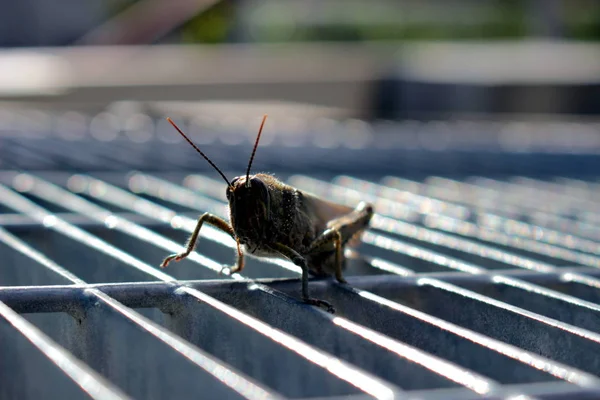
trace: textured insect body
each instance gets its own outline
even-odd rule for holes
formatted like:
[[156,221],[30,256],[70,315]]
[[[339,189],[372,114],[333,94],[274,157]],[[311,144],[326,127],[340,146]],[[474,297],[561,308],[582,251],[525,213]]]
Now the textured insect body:
[[[282,213],[278,208],[278,194],[275,188],[277,183],[269,175],[259,174],[249,177],[250,184],[246,187],[246,177],[235,177],[225,192],[229,203],[229,213],[231,225],[239,242],[247,252],[259,256],[264,256],[270,253],[265,244],[277,239],[278,234],[272,230],[277,229],[278,219]],[[271,209],[271,199],[273,199],[274,209]]]
[[338,281],[345,282],[342,272],[345,262],[343,248],[348,242],[366,229],[373,214],[373,206],[362,202],[356,209],[326,201],[313,195],[303,192],[276,179],[272,175],[261,173],[250,175],[250,170],[266,117],[264,116],[249,163],[246,175],[234,178],[231,182],[224,175],[185,135],[172,121],[168,119],[179,132],[221,175],[227,183],[226,196],[229,203],[230,223],[218,217],[208,213],[201,216],[184,252],[166,257],[161,266],[165,267],[171,260],[180,261],[193,251],[200,229],[204,222],[214,225],[231,235],[238,245],[238,255],[236,265],[230,268],[231,273],[241,271],[244,266],[244,252],[259,257],[270,257],[287,258],[302,269],[302,299],[307,303],[325,307],[333,312],[333,307],[324,301],[310,298],[308,292],[308,273],[318,276],[335,276]]

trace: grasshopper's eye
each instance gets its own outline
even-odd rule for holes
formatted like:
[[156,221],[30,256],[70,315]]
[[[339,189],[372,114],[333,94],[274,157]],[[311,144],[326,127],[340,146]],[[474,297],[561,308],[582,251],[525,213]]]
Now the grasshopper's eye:
[[252,187],[259,188],[260,191],[264,193],[268,193],[268,189],[266,185],[261,179],[254,177],[250,179],[250,185],[248,186]]
[[257,178],[251,178],[250,183],[250,187],[252,188],[252,192],[258,194],[260,197],[264,202],[268,202],[270,197],[268,188],[267,186],[261,179]]
[[253,196],[257,196],[257,198],[264,207],[265,216],[266,220],[270,218],[270,195],[269,190],[267,186],[261,179],[257,178],[251,178],[250,183],[251,193],[253,193]]

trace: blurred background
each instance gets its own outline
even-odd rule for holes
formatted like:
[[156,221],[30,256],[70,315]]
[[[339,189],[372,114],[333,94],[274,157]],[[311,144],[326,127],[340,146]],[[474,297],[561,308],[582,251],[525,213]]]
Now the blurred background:
[[84,2],[61,0],[50,4],[40,0],[17,2],[3,1],[0,19],[0,98],[9,101],[69,104],[92,109],[120,100],[159,101],[278,101],[332,107],[348,116],[371,119],[440,118],[457,117],[457,113],[536,113],[592,115],[599,114],[598,83],[600,76],[600,3],[594,0],[400,1],[389,0],[361,1],[178,0],[174,2],[109,0]]
[[[203,144],[248,145],[263,112],[269,114],[273,142],[294,147],[306,142],[319,148],[374,147],[432,151],[473,150],[475,156],[482,151],[592,153],[600,149],[598,117],[600,110],[600,3],[594,0],[400,1],[389,0],[361,1],[180,0],[173,2],[154,0],[57,1],[50,4],[41,0],[3,1],[0,21],[0,131],[5,135],[45,133],[41,136],[100,138],[105,142],[119,139],[132,130],[137,142],[175,135],[162,121],[167,114],[180,120]],[[62,164],[27,164],[11,150],[2,157],[6,167],[60,168]],[[468,172],[453,160],[450,165],[438,164],[435,171]],[[425,173],[418,158],[408,169]],[[335,170],[343,169],[343,160],[337,159],[328,168]],[[90,167],[106,168],[102,163]]]

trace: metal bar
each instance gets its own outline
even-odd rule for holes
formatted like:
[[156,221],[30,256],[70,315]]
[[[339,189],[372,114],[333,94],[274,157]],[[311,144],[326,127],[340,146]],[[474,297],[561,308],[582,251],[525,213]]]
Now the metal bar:
[[[122,316],[134,322],[143,329],[175,350],[213,376],[213,382],[220,382],[217,386],[210,382],[197,376],[189,382],[197,383],[200,378],[205,386],[212,386],[215,393],[224,391],[220,388],[223,384],[246,398],[266,398],[274,396],[231,369],[203,354],[198,350],[176,336],[145,319],[138,314],[124,307],[114,300],[95,288],[86,287],[78,295],[76,299],[58,299],[59,309],[51,310],[66,312],[88,325],[92,325],[95,331],[100,330],[100,326],[107,330],[106,324],[113,320],[112,325],[121,325],[115,331],[120,332],[124,330],[122,323],[114,318],[103,318],[101,324],[96,324],[90,320],[95,311],[90,312],[89,306],[82,305],[82,299],[88,305],[95,300],[107,305],[118,312],[118,316]],[[80,279],[69,273],[65,273],[64,269],[22,241],[7,235],[7,242],[17,249],[38,262],[55,273],[64,275],[75,284],[81,286],[86,284]],[[43,305],[42,310],[36,308],[35,312],[50,311],[49,307],[57,303],[47,302],[38,298],[33,301]],[[88,363],[102,357],[86,349]],[[193,371],[186,372],[180,369],[179,374],[193,376]],[[173,389],[163,385],[163,394],[165,389],[176,395]],[[112,376],[113,379],[125,378],[121,375]],[[34,311],[30,309],[21,311]],[[143,340],[139,336],[138,341]],[[84,342],[84,346],[90,343]],[[150,349],[156,349],[151,345]],[[129,382],[121,382],[125,385]],[[61,339],[63,334],[61,330]]]
[[[0,335],[3,345],[3,350],[0,359],[2,382],[0,389],[0,396],[8,398],[20,398],[38,395],[74,398],[89,398],[105,400],[113,400],[128,399],[128,396],[52,340],[40,330],[0,301],[0,317],[6,324],[0,323]],[[21,339],[9,331],[16,331],[49,360],[73,382],[68,382],[60,375],[55,373],[55,369],[46,367],[45,362],[26,350],[27,347],[17,342]],[[46,377],[54,380],[53,384],[37,381],[42,377],[39,373],[47,373]],[[21,361],[25,354],[29,354],[32,358],[25,362]],[[17,374],[21,376],[22,380],[15,379]],[[28,376],[28,372],[33,376],[31,380]],[[8,372],[13,370],[13,376]]]
[[[145,200],[142,200],[113,186],[88,177],[86,182],[84,177],[77,177],[80,184],[76,186],[87,193],[93,193],[88,189],[94,185],[103,185],[103,196],[97,198],[117,203],[128,208],[134,209],[142,213],[173,221],[174,218],[178,218],[174,212],[160,207]],[[179,190],[171,184],[167,184],[159,189],[162,199],[176,197],[177,201],[186,203],[195,207],[199,203],[191,199],[189,193]],[[146,191],[157,181],[153,178],[136,174],[130,181],[136,191]],[[224,207],[218,207],[217,203],[204,202],[203,205],[207,205],[214,210]],[[377,339],[375,343],[390,343],[389,338],[387,342],[383,339]],[[415,361],[421,363],[428,357],[422,356]],[[371,332],[371,341],[374,341],[373,337],[379,337],[375,332]],[[449,379],[456,379],[457,374],[451,374]],[[460,382],[464,384],[472,385],[465,381]],[[326,318],[330,319],[329,315],[323,314]],[[439,373],[443,369],[435,368]],[[365,332],[370,332],[365,327]],[[349,320],[347,326],[351,326]],[[490,386],[491,382],[485,385]],[[396,346],[401,346],[397,342]],[[433,365],[428,362],[427,365]]]
[[[46,310],[56,309],[60,309],[60,298],[66,299],[65,293],[71,293],[68,295],[75,295],[77,290],[84,291],[94,288],[103,289],[112,296],[123,301],[128,305],[134,305],[142,307],[161,308],[165,310],[172,309],[174,299],[176,299],[175,303],[183,304],[187,312],[191,312],[195,307],[199,307],[195,314],[204,309],[204,305],[193,306],[191,309],[185,296],[192,296],[196,299],[199,299],[198,294],[192,289],[188,289],[197,287],[204,296],[208,296],[211,301],[216,301],[221,300],[229,304],[224,307],[235,306],[234,310],[240,309],[242,314],[249,313],[256,318],[260,319],[268,327],[281,329],[294,335],[298,332],[299,328],[288,322],[279,320],[267,312],[261,312],[257,310],[268,310],[269,306],[276,305],[280,310],[285,310],[289,308],[289,312],[300,313],[308,323],[308,332],[311,332],[309,336],[305,336],[308,343],[318,347],[317,332],[312,326],[318,325],[319,321],[326,320],[331,321],[323,328],[322,333],[336,336],[346,337],[351,344],[353,340],[360,344],[360,337],[364,336],[364,340],[377,346],[373,348],[373,356],[384,349],[393,353],[395,348],[401,352],[407,361],[419,363],[427,369],[431,371],[435,371],[440,376],[444,376],[442,372],[444,365],[451,368],[459,368],[452,373],[447,377],[451,380],[457,379],[460,375],[461,371],[466,372],[474,370],[480,372],[484,371],[484,374],[489,376],[493,379],[481,376],[471,381],[464,381],[458,382],[465,387],[472,384],[484,384],[489,386],[476,386],[479,387],[486,387],[485,392],[489,398],[509,393],[513,393],[517,390],[521,393],[526,393],[532,396],[540,395],[543,396],[550,396],[551,390],[544,391],[543,386],[549,383],[540,384],[549,378],[543,378],[544,375],[537,375],[530,369],[521,369],[515,366],[520,364],[532,366],[539,365],[541,359],[546,365],[565,367],[572,373],[576,373],[575,383],[580,386],[582,385],[588,389],[582,390],[581,393],[587,392],[592,393],[598,389],[598,382],[585,380],[589,378],[595,378],[590,375],[556,362],[545,359],[542,357],[538,357],[537,361],[522,363],[524,361],[515,356],[506,355],[507,350],[504,347],[501,352],[495,347],[488,344],[487,350],[492,352],[486,356],[487,362],[496,365],[504,365],[510,371],[519,371],[522,375],[520,379],[514,376],[498,374],[498,372],[492,373],[486,373],[487,369],[483,366],[474,364],[475,360],[467,358],[473,357],[473,354],[466,358],[448,354],[444,352],[440,352],[439,344],[434,344],[427,339],[428,343],[426,344],[418,341],[416,337],[406,336],[398,336],[400,332],[394,332],[383,326],[375,320],[373,316],[367,315],[370,313],[377,313],[376,308],[372,308],[367,304],[374,300],[368,296],[380,296],[387,293],[390,298],[395,299],[397,294],[392,295],[393,291],[398,291],[400,287],[402,292],[400,299],[410,299],[412,295],[419,298],[428,290],[438,290],[441,295],[430,296],[428,300],[417,307],[413,305],[412,310],[417,313],[425,311],[429,312],[434,319],[422,323],[417,321],[416,314],[412,314],[408,317],[401,317],[398,321],[394,321],[394,326],[404,323],[407,327],[410,326],[416,331],[420,332],[422,337],[426,337],[429,334],[442,343],[457,335],[466,339],[467,342],[473,342],[473,337],[460,336],[459,332],[464,333],[461,329],[468,328],[469,335],[475,334],[475,338],[485,338],[492,341],[493,345],[495,340],[470,330],[475,328],[479,329],[477,325],[467,325],[460,327],[461,323],[457,324],[455,323],[462,320],[455,320],[449,317],[449,320],[455,322],[444,326],[442,333],[446,329],[448,337],[444,338],[443,334],[432,334],[436,329],[440,329],[439,320],[435,319],[435,314],[445,319],[446,315],[440,315],[435,312],[431,312],[430,306],[427,302],[434,304],[443,304],[447,307],[452,307],[453,305],[463,303],[467,305],[469,301],[474,301],[474,307],[483,310],[495,308],[499,308],[503,312],[508,312],[514,316],[509,317],[516,321],[523,317],[533,321],[534,320],[542,326],[554,327],[566,332],[565,335],[576,336],[580,334],[585,336],[587,340],[597,341],[594,333],[589,331],[597,328],[593,319],[585,316],[593,316],[599,309],[595,301],[585,301],[575,297],[539,286],[541,284],[550,286],[561,291],[572,293],[573,288],[572,284],[580,284],[580,281],[585,283],[590,290],[586,295],[593,295],[592,289],[596,283],[594,275],[597,275],[595,270],[588,268],[572,268],[558,269],[551,266],[549,263],[549,269],[543,269],[541,274],[535,269],[529,271],[525,270],[521,271],[517,270],[502,270],[488,271],[481,267],[475,264],[463,263],[464,267],[473,266],[475,269],[469,271],[475,275],[466,275],[459,273],[445,273],[431,274],[432,278],[427,278],[430,280],[423,280],[423,276],[415,276],[414,278],[410,276],[403,277],[385,276],[375,276],[371,277],[367,276],[359,277],[355,278],[349,277],[350,282],[356,286],[361,287],[363,295],[363,301],[359,303],[351,301],[354,289],[338,285],[332,285],[326,282],[320,281],[311,282],[315,295],[317,294],[321,297],[327,299],[334,299],[334,304],[340,304],[341,310],[341,317],[336,317],[325,315],[320,311],[309,308],[302,307],[297,310],[297,304],[288,300],[290,298],[277,292],[292,293],[297,291],[297,281],[248,281],[244,280],[227,282],[227,286],[220,287],[226,284],[225,281],[221,281],[207,282],[203,281],[199,282],[173,281],[169,284],[159,283],[161,284],[140,283],[138,287],[137,284],[107,285],[75,285],[69,288],[64,287],[60,288],[54,288],[58,291],[45,295],[46,288],[31,289],[36,293],[27,293],[20,288],[0,288],[0,300],[6,301],[17,309],[26,310],[29,306],[31,311],[37,307],[41,307],[42,300],[37,300],[37,306],[35,298],[36,294],[41,296],[40,299],[45,299],[49,302]],[[120,204],[119,208],[130,209],[134,212],[149,216],[151,213],[158,217],[165,222],[172,223],[174,217],[176,223],[181,223],[181,220],[176,212],[164,207],[162,211],[158,213],[159,208],[155,207],[162,207],[151,201],[145,200],[126,191],[115,187],[105,182],[87,177],[83,177],[88,181],[84,182],[84,186],[92,183],[96,184],[95,189],[90,191],[87,189],[76,191],[90,195],[95,191],[96,195],[91,196],[104,202],[112,201],[116,208]],[[146,240],[155,246],[154,241],[157,237],[147,234],[143,231],[138,230],[139,226],[132,225],[128,225],[126,221],[122,221],[123,217],[129,215],[126,213],[121,213],[115,214],[101,207],[94,209],[87,206],[93,203],[85,204],[86,200],[78,197],[84,203],[73,203],[82,208],[76,209],[79,214],[84,213],[88,214],[99,222],[105,222],[108,218],[109,226],[133,237],[138,237],[145,236],[142,240]],[[43,200],[53,202],[51,197],[60,195],[64,196],[70,193],[61,189],[50,197],[48,190],[52,185],[42,180],[36,178],[34,184],[37,188],[30,186],[26,179],[18,184],[17,187],[25,190],[29,195],[38,196]],[[418,247],[404,243],[406,247],[404,251],[408,252],[414,249],[418,250],[416,256],[422,258],[423,254],[431,261],[436,263],[443,262],[447,262],[447,260],[456,261],[443,252],[435,252],[425,249],[419,249]],[[185,337],[194,337],[192,333],[197,331],[198,327],[194,325],[201,322],[192,322],[192,325],[187,325],[193,320],[188,317],[181,317],[173,320],[172,330],[174,329]],[[405,234],[404,230],[409,232],[415,228],[425,229],[413,224],[400,221],[387,217],[383,222],[395,224],[395,226],[401,228],[400,233]],[[377,234],[373,234],[376,236],[370,238],[373,241],[378,240],[386,246],[392,248],[397,248],[400,242],[394,238]],[[451,235],[439,236],[426,236],[432,233],[439,233],[431,230],[426,230],[418,231],[420,235],[425,235],[425,244],[429,241],[433,242],[438,239],[447,240],[453,239]],[[572,322],[576,325],[577,319],[581,317],[588,318],[585,321],[581,320],[578,322],[588,329],[581,329],[564,321],[560,322],[554,319],[555,316],[564,319],[572,318]],[[575,391],[568,384],[562,385],[557,380],[556,393],[572,393]],[[594,368],[587,365],[582,365],[583,361],[574,361],[570,358],[564,358],[564,355],[558,355],[560,361],[569,360],[568,362],[584,369]],[[476,353],[478,355],[482,355],[481,350],[477,351],[475,346],[469,350],[469,345],[465,343],[461,344],[463,351]],[[411,392],[409,397],[421,397],[425,392],[429,392],[431,398],[435,398],[435,393],[424,390],[415,392]],[[201,199],[207,199],[200,196],[187,192],[182,193],[188,197],[182,201],[189,201],[194,198]],[[502,361],[491,354],[493,353],[501,354],[509,359],[515,360],[517,364],[513,366],[506,358]],[[118,193],[114,189],[120,190],[124,193],[132,196],[129,198],[117,196],[108,201],[114,193]],[[457,241],[457,247],[461,252],[468,248],[461,247],[470,242],[463,239]],[[523,296],[518,295],[521,293],[528,293],[532,301],[519,304],[513,303],[523,301]],[[237,290],[245,288],[242,292],[241,290],[239,296],[235,295],[234,296],[226,295],[227,291]],[[406,275],[412,275],[413,271],[401,268],[396,272]],[[156,186],[152,190],[157,190],[163,186],[160,180],[152,181]],[[415,201],[414,206],[422,205],[427,199],[425,195],[419,201]],[[397,308],[392,307],[393,312],[387,311],[390,315],[397,315],[393,318],[399,317]],[[74,206],[68,201],[65,202],[63,196],[62,203],[63,208],[65,203],[69,204],[67,208],[72,211]],[[204,303],[208,306],[207,310],[213,310],[218,308],[217,306],[209,303]],[[325,344],[323,350],[330,352],[334,352],[333,348],[326,348],[332,344]],[[431,352],[435,353],[437,356],[442,355],[442,358],[429,358]],[[356,313],[360,310],[352,310],[350,303],[362,310],[360,314]],[[564,376],[557,375],[550,371],[550,375],[562,380]],[[506,383],[517,383],[519,382],[531,382],[529,383],[516,386]],[[253,296],[245,297],[247,293],[252,293],[252,289],[258,289]],[[492,336],[496,335],[496,331],[491,331],[483,330],[482,333],[486,334],[493,333]],[[392,362],[392,365],[397,365],[397,368],[403,368],[397,360]],[[136,175],[152,180],[156,178],[147,175]],[[572,349],[580,348],[579,344],[575,343],[571,343]],[[532,353],[524,352],[519,349],[522,355],[532,356]],[[551,352],[546,355],[554,359],[557,355]],[[452,389],[446,389],[445,393],[449,395],[454,392]],[[77,189],[77,186],[71,181],[70,189]],[[213,206],[217,207],[224,204],[216,201]],[[386,299],[384,300],[400,305],[397,301]],[[443,363],[438,367],[433,366],[440,361]],[[456,398],[464,398],[460,395],[456,391]],[[44,221],[38,217],[35,219],[40,223]],[[378,259],[383,262],[389,262],[388,259]],[[248,303],[244,305],[242,301],[244,297]],[[550,310],[547,309],[549,304],[554,304]],[[422,240],[421,236],[415,236],[415,239]],[[482,250],[487,248],[484,245],[478,248]],[[506,257],[499,252],[497,257]],[[106,195],[106,190],[111,191],[110,195]],[[500,292],[496,292],[499,287],[503,288]],[[507,267],[515,264],[513,263],[507,263]],[[144,299],[151,297],[147,294],[151,294],[152,300]],[[164,242],[158,246],[164,248]],[[510,349],[511,345],[503,344]],[[141,193],[149,193],[142,189]],[[366,236],[372,234],[372,232],[367,232]],[[35,190],[42,190],[39,194]],[[59,197],[55,197],[55,201],[58,201]],[[191,208],[196,209],[200,208],[196,206]],[[448,279],[443,282],[439,279]],[[555,328],[542,328],[546,330]],[[393,267],[388,272],[393,272]],[[127,207],[121,207],[124,203]],[[139,210],[133,210],[136,206]],[[270,287],[264,287],[265,283]],[[368,299],[366,305],[364,299]],[[446,242],[447,246],[452,243]],[[378,316],[382,315],[380,310]],[[417,373],[415,377],[421,376]],[[166,210],[168,213],[161,213]],[[396,222],[403,222],[397,225]],[[558,303],[551,303],[556,300]],[[387,320],[392,321],[388,316]],[[177,192],[179,196],[182,192]],[[189,226],[184,229],[189,230]],[[192,290],[192,292],[187,292],[187,290]],[[532,308],[536,312],[531,312]],[[395,381],[395,383],[400,383],[400,381]],[[177,184],[172,186],[179,187]],[[480,281],[482,284],[475,283]],[[470,309],[466,306],[465,310]],[[54,223],[51,219],[51,225]],[[454,285],[448,282],[454,282]],[[523,308],[529,308],[529,311]],[[233,319],[237,320],[238,316]],[[158,195],[158,191],[154,192]],[[242,279],[241,275],[238,279]],[[240,285],[238,286],[230,286],[232,285]],[[415,351],[417,353],[410,354]],[[116,257],[112,254],[111,257]],[[498,313],[494,310],[493,313]],[[509,340],[509,343],[514,343]],[[134,292],[129,293],[130,290]],[[62,309],[69,309],[67,307]],[[447,324],[449,322],[443,321]],[[575,339],[568,339],[572,341]],[[503,383],[501,385],[497,382]],[[549,385],[547,388],[553,386]],[[468,392],[461,392],[464,394]],[[393,371],[393,369],[387,372]],[[396,391],[395,393],[401,393]],[[238,287],[238,289],[233,288]]]
[[[350,365],[315,349],[294,338],[272,328],[194,289],[181,287],[182,292],[190,295],[220,312],[225,313],[253,331],[261,334],[275,342],[283,344],[285,349],[328,371],[336,377],[345,382],[377,397],[386,398],[393,396],[398,389],[392,389],[389,385]],[[60,202],[65,206],[104,221],[115,229],[121,229],[137,237],[165,246],[177,246],[161,236],[128,221],[119,219],[114,215],[103,209],[56,186],[29,175],[18,175],[15,179],[22,180],[17,186],[50,202]],[[0,185],[0,194],[5,195],[2,201],[6,204],[29,214],[43,221],[52,218],[51,223],[45,222],[52,229],[56,229],[65,234],[70,234],[80,238],[85,243],[125,261],[131,266],[167,282],[175,282],[174,278],[161,272],[87,233],[58,219],[32,203],[4,187]],[[200,259],[202,264],[217,271],[221,268],[213,261],[196,253],[194,259]],[[24,179],[28,185],[23,184]]]
[[[600,227],[585,221],[575,221],[557,214],[554,210],[544,211],[537,205],[529,205],[527,201],[517,201],[509,196],[505,196],[503,192],[493,187],[473,184],[445,178],[434,177],[427,180],[427,186],[421,190],[428,192],[431,196],[444,199],[462,204],[467,204],[479,209],[491,211],[493,215],[501,215],[511,219],[520,220],[527,218],[533,221],[533,226],[538,225],[544,228],[556,228],[582,238],[589,238],[596,241],[600,240]],[[387,178],[382,182],[397,187],[403,183],[396,178]],[[490,182],[487,178],[484,182]]]
[[[387,218],[373,218],[372,226],[378,229],[427,242],[435,243],[436,246],[442,246],[452,248],[501,262],[515,264],[529,269],[534,265],[538,265],[538,268],[549,268],[550,264],[538,262],[525,257],[512,255],[508,252],[489,246],[437,232],[413,224]],[[596,267],[600,267],[600,258],[576,252],[556,246],[522,238],[518,239],[502,233],[492,233],[488,231],[474,237],[490,242],[512,246],[521,249],[584,265]],[[343,185],[335,184],[329,187],[330,191],[338,189],[333,195],[340,201],[349,204],[365,192],[350,187],[369,185],[372,190],[378,190],[378,185],[355,179],[345,178],[340,180]],[[436,210],[431,211],[429,205],[418,205],[417,210],[427,210],[426,213],[431,216],[425,221],[429,225],[435,227],[439,226],[438,220],[442,218]],[[475,225],[457,219],[453,217],[445,218],[457,225],[461,223],[461,227],[457,227],[452,231],[464,233],[468,228],[461,228],[468,225],[472,231],[477,229]],[[376,200],[375,206],[383,200],[373,195],[367,195],[367,200]],[[304,185],[309,185],[313,188],[318,184],[311,180],[304,179]],[[386,215],[395,216],[384,208],[381,212]]]
[[[79,285],[23,286],[0,287],[0,299],[14,309],[18,309],[20,313],[27,312],[55,312],[62,311],[61,296],[68,298],[75,296],[81,289],[96,288],[122,303],[133,308],[142,308],[147,307],[162,308],[166,302],[170,301],[169,294],[173,287],[172,283],[158,282],[129,282],[127,283],[103,283]],[[350,276],[347,279],[350,285],[368,291],[376,290],[380,293],[391,293],[409,289],[416,286],[419,279],[427,277],[439,280],[459,286],[470,287],[486,286],[492,284],[498,275],[494,273],[481,274],[472,276],[453,272],[424,274],[409,277],[392,275]],[[209,295],[219,292],[231,292],[242,291],[251,285],[267,285],[276,291],[289,292],[297,289],[297,279],[268,279],[249,280],[197,280],[179,281],[180,284],[193,287]],[[566,291],[570,282],[564,278],[570,272],[539,274],[529,271],[513,270],[504,272],[503,276],[524,280],[540,285],[556,287]],[[310,282],[317,292],[326,291],[331,284],[323,279]],[[31,307],[28,309],[21,309],[21,307]]]
[[[0,227],[15,229],[33,229],[43,227],[37,220],[26,215],[15,213],[5,213],[0,215]],[[85,215],[73,213],[59,213],[54,214],[59,218],[77,226],[94,227],[105,227],[104,224]],[[120,217],[131,221],[141,225],[148,226],[163,225],[155,219],[149,218],[139,214],[124,212],[115,213]],[[188,213],[182,212],[181,215],[190,218],[196,217],[198,213]]]
[[[97,195],[93,197],[120,204],[123,207],[130,208],[139,212],[154,216],[158,219],[162,219],[173,223],[174,218],[180,218],[172,211],[156,205],[146,200],[140,199],[113,186],[101,181],[85,177],[77,176],[77,185],[70,185],[91,195],[95,193],[101,193],[101,196]],[[429,368],[433,368],[439,373],[443,373],[452,380],[456,380],[461,374],[455,373],[448,375],[448,371],[456,367],[451,368],[445,363],[440,364],[440,360],[436,361],[438,365],[446,365],[444,368],[434,367],[434,363],[428,361],[426,364]],[[375,332],[371,332],[371,341],[379,344],[384,343],[390,343],[390,339],[377,338],[379,337]],[[136,188],[139,190],[141,186],[147,187],[149,184],[148,180],[140,182],[141,176],[135,175]],[[100,215],[100,210],[91,208],[87,209],[79,208],[78,211]],[[422,364],[425,360],[429,360],[428,356],[422,355],[411,361]],[[460,379],[460,383],[472,388],[477,388],[479,384],[472,384],[467,381]],[[340,324],[346,328],[354,327],[353,333],[360,329],[356,327],[349,321],[346,321],[344,325]],[[185,198],[185,193],[178,192],[178,199]],[[60,197],[64,200],[69,197],[64,192]],[[490,381],[484,385],[489,388],[494,384]],[[328,319],[332,318],[327,314],[323,314],[320,314]],[[369,332],[368,328],[363,328],[362,332]],[[49,188],[44,186],[44,191],[48,192]],[[477,376],[472,371],[469,376]],[[44,198],[49,200],[47,193]],[[256,287],[260,290],[265,290],[264,288]],[[398,342],[395,346],[402,346]],[[102,190],[97,190],[100,185]],[[166,192],[164,187],[162,193]],[[38,182],[38,185],[44,185]],[[82,203],[79,207],[83,207]],[[238,275],[238,279],[242,277]],[[173,189],[169,187],[166,189]]]
[[[488,246],[484,246],[464,240],[457,239],[453,237],[388,218],[379,217],[379,224],[375,215],[373,226],[381,228],[392,225],[396,228],[403,227],[401,234],[415,236],[421,241],[429,241],[438,245],[445,245],[452,248],[459,248],[463,244],[471,253],[474,249],[482,256],[503,260],[517,266],[545,272],[551,271],[555,268],[550,265],[537,262],[508,254]],[[505,277],[504,280],[499,276],[495,282],[505,284],[535,292],[561,301],[580,306],[585,305],[595,310],[598,306],[592,303],[587,302],[543,288]],[[400,251],[416,251],[423,254],[423,250],[413,246],[407,250],[407,247],[390,239],[386,240],[378,236],[373,240],[381,246]],[[376,185],[370,185],[366,182],[358,182],[354,179],[346,183],[350,186],[356,186],[356,183],[363,186],[369,186],[372,190]],[[346,189],[344,197],[363,192],[364,191]],[[482,269],[474,266],[472,268],[462,270],[472,273],[481,273]],[[352,201],[337,196],[337,199],[349,205]],[[370,232],[363,235],[365,241],[372,240]],[[398,229],[393,229],[392,232],[398,233]],[[439,255],[433,257],[439,260]],[[314,183],[315,179],[308,182]],[[589,280],[593,278],[585,277]]]
[[[76,190],[109,204],[114,204],[145,216],[164,222],[177,229],[183,229],[191,233],[196,225],[196,220],[182,216],[174,211],[128,192],[113,185],[91,177],[78,175],[74,177],[76,183],[70,179],[71,186]],[[198,210],[224,216],[224,204],[217,202],[191,196],[190,192],[168,182],[138,173],[133,176],[128,180],[133,192],[156,193],[161,200],[174,202]],[[200,236],[232,249],[236,249],[236,245],[229,235],[209,225],[201,229]],[[289,261],[278,259],[269,259],[268,262],[297,274],[301,273],[300,268]],[[177,249],[168,249],[172,252],[180,252],[181,246]],[[157,183],[161,184],[160,188],[155,187]],[[194,253],[189,258],[193,260]],[[240,274],[233,274],[234,278]],[[220,267],[214,270],[221,271]]]
[[[368,307],[373,310],[383,307],[393,311],[397,319],[403,314],[459,336],[467,339],[484,347],[491,348],[497,352],[510,358],[517,359],[527,365],[535,366],[537,369],[573,383],[588,387],[596,387],[599,381],[595,375],[566,372],[565,368],[572,371],[572,368],[558,362],[549,360],[522,349],[462,327],[427,313],[379,296],[370,292],[344,287],[343,291],[348,295],[357,296],[362,299],[366,299],[375,304],[378,308]],[[362,319],[372,319],[377,314],[381,317],[381,309],[371,316],[368,312],[361,313]],[[393,328],[374,321],[373,325],[388,332]],[[344,309],[339,313],[343,315],[347,313],[357,316],[352,310]],[[399,329],[395,326],[398,330],[396,335],[405,333],[407,328]],[[519,379],[524,377],[519,373]],[[535,357],[535,361],[528,357]],[[365,307],[362,311],[368,311]],[[435,343],[439,346],[442,343]],[[506,377],[501,380],[506,381]],[[420,331],[419,335],[424,334]]]
[[[428,227],[442,229],[460,235],[492,243],[496,245],[504,245],[510,250],[510,245],[515,245],[519,248],[522,248],[522,239],[515,238],[501,232],[495,232],[491,230],[480,228],[474,224],[464,221],[457,220],[437,214],[426,217],[424,222]],[[520,261],[517,265],[527,268],[536,268],[546,273],[557,268],[549,264],[520,258],[512,256],[512,260]],[[581,275],[577,273],[570,273],[564,277],[570,281],[576,281],[582,284],[595,287],[600,285],[600,281],[595,278],[588,275]],[[585,265],[590,265],[584,261],[589,261],[592,265],[596,263],[598,257],[590,257],[577,253],[570,253],[579,259],[583,259]],[[565,243],[578,244],[582,239],[577,238],[571,237],[563,237]],[[554,237],[554,232],[540,232],[538,228],[534,226],[535,232],[541,233],[541,237]],[[497,250],[486,246],[480,251],[491,252],[497,252]],[[588,245],[586,250],[591,250],[594,243],[588,241],[582,244]],[[371,189],[378,186],[374,184],[362,183],[366,185],[370,185]],[[537,251],[540,253],[545,253],[543,248]],[[507,223],[512,224],[516,220],[512,220]],[[553,251],[557,248],[553,247],[549,249]],[[384,187],[380,187],[383,192]],[[556,240],[561,238],[559,235]],[[435,238],[439,240],[439,236]]]
[[[179,196],[180,198],[183,193],[178,193],[181,195]],[[188,195],[187,192],[186,195]]]
[[[505,253],[488,246],[484,246],[462,239],[457,239],[451,236],[409,224],[387,218],[384,220],[380,218],[380,222],[397,227],[401,223],[404,228],[401,234],[415,237],[422,241],[428,241],[436,245],[444,245],[451,248],[455,248],[462,244],[471,252],[474,248],[480,256],[495,259],[504,259],[512,265],[524,268],[529,268],[541,272],[557,271],[556,267],[549,264],[536,261]],[[569,273],[568,280],[576,280],[580,283],[595,286],[600,285],[600,281],[596,278],[575,273]],[[412,251],[420,257],[428,255],[429,259],[438,263],[442,262],[446,265],[458,262],[450,257],[440,258],[414,246],[418,251]],[[350,204],[352,197],[356,195],[356,191],[345,188],[336,192],[335,197],[338,201]],[[578,303],[577,299],[537,287],[535,290],[546,295],[572,303]],[[295,178],[306,185],[321,191],[328,190],[324,183],[313,179]],[[472,230],[479,229],[473,224],[456,220],[451,220],[454,225],[462,224],[455,230],[463,235],[470,231],[465,229],[465,225]],[[430,216],[426,221],[429,226],[438,227],[446,218],[438,216]],[[406,246],[393,242],[391,238],[384,242],[392,243],[385,247],[398,251],[405,251]],[[470,268],[462,268],[466,272],[474,274],[482,273],[481,268],[474,266]],[[523,282],[511,281],[518,287],[525,287]],[[367,242],[371,240],[370,233],[366,233],[364,237]],[[380,245],[384,240],[380,240]],[[334,184],[333,189],[337,188]]]

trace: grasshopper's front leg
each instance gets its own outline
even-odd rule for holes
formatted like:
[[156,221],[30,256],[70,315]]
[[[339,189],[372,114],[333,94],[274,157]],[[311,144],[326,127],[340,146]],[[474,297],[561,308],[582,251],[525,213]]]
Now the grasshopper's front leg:
[[270,246],[278,252],[292,261],[296,265],[302,269],[302,299],[305,303],[325,308],[329,312],[333,313],[336,311],[331,304],[323,300],[311,298],[309,295],[308,286],[308,266],[305,258],[293,249],[281,243],[275,243]]
[[232,227],[224,220],[210,213],[206,213],[199,217],[195,228],[186,245],[186,250],[182,253],[170,255],[161,263],[161,267],[166,267],[172,260],[179,261],[185,258],[194,250],[199,234],[201,228],[204,222],[208,223],[222,230],[230,235],[237,243],[237,251],[238,255],[235,267],[231,269],[230,273],[242,271],[244,264],[244,259],[243,254],[241,251],[239,242],[236,237]]
[[310,254],[317,254],[326,251],[331,251],[332,243],[335,251],[334,267],[336,279],[342,283],[347,283],[342,274],[343,258],[343,246],[351,239],[366,229],[374,213],[373,207],[370,203],[361,202],[354,211],[331,221],[327,224],[327,229],[313,241],[307,253]]

